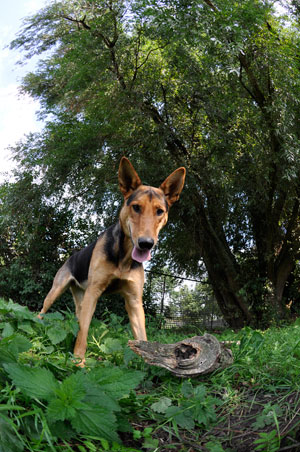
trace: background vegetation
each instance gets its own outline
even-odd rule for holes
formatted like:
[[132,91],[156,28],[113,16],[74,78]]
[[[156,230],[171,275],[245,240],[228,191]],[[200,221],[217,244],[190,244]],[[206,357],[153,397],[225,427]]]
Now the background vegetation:
[[24,26],[10,47],[23,50],[25,59],[39,55],[38,67],[23,80],[22,90],[39,100],[45,125],[43,132],[27,137],[12,150],[18,163],[14,181],[1,185],[0,218],[0,293],[35,309],[49,288],[55,270],[71,251],[86,244],[117,217],[121,199],[117,189],[116,178],[119,159],[124,153],[131,159],[145,183],[159,184],[170,170],[184,164],[188,171],[187,183],[180,202],[171,211],[170,220],[152,264],[155,268],[167,265],[179,272],[198,277],[203,274],[203,263],[220,310],[230,326],[238,328],[246,324],[265,326],[299,312],[299,101],[300,97],[299,56],[299,2],[289,2],[283,10],[277,9],[284,2],[252,0],[231,1],[137,0],[126,2],[119,0],[52,1],[35,15],[24,20]]

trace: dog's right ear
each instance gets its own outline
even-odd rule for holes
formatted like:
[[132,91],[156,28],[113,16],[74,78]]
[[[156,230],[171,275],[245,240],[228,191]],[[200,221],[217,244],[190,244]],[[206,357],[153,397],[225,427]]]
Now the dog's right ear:
[[125,199],[129,197],[133,191],[137,189],[142,183],[137,173],[134,168],[130,162],[126,157],[122,157],[119,168],[118,177],[119,183],[119,187]]

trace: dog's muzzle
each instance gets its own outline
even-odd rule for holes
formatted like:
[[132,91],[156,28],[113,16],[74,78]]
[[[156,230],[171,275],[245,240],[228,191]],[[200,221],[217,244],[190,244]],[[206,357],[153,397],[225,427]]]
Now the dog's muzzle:
[[137,246],[133,247],[132,255],[132,259],[140,263],[147,261],[151,259],[151,255],[150,251],[153,247],[154,245],[154,241],[152,238],[146,237],[140,237],[137,242]]
[[142,237],[138,239],[138,246],[140,250],[151,250],[154,245],[154,240],[152,238],[146,237]]

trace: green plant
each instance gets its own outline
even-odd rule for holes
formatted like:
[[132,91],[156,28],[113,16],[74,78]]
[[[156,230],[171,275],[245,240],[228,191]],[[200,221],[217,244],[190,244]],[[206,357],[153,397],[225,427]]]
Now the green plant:
[[143,448],[147,449],[148,450],[156,450],[158,446],[159,442],[158,439],[152,437],[153,432],[153,428],[151,427],[146,427],[145,429],[141,430],[135,430],[133,431],[133,435],[134,439],[141,440],[143,440]]
[[[51,313],[41,321],[27,309],[15,303],[0,300],[0,452],[5,448],[5,452],[61,452],[77,450],[81,452],[153,450],[159,452],[166,450],[184,450],[201,443],[211,452],[236,450],[233,432],[231,448],[231,438],[220,438],[217,432],[226,430],[226,420],[230,417],[230,427],[236,418],[239,423],[244,419],[243,431],[259,441],[252,446],[264,452],[278,447],[283,422],[292,427],[289,436],[297,435],[297,426],[293,427],[293,420],[298,416],[300,401],[298,345],[299,335],[299,323],[283,328],[275,328],[262,332],[246,328],[237,333],[228,330],[222,333],[222,339],[230,341],[234,357],[233,365],[221,371],[191,380],[180,380],[164,369],[148,365],[125,345],[130,337],[129,327],[117,317],[106,314],[103,320],[94,320],[91,329],[87,358],[87,367],[83,370],[76,367],[71,352],[77,329],[77,321],[72,313]],[[151,330],[151,339],[169,343],[184,339],[187,334],[162,330],[155,330],[154,323]],[[275,426],[278,434],[265,432]],[[236,429],[242,429],[238,423]]]
[[[2,339],[0,343],[0,377],[7,385],[2,391],[2,398],[5,392],[11,401],[0,406],[2,443],[6,446],[6,451],[23,450],[27,441],[33,437],[35,442],[42,444],[46,441],[51,449],[58,438],[69,439],[79,435],[92,436],[120,443],[118,432],[119,428],[130,429],[130,425],[123,420],[119,401],[130,393],[144,378],[143,372],[115,367],[111,365],[88,372],[80,370],[70,363],[63,369],[62,364],[67,364],[68,354],[61,358],[60,366],[49,363],[49,354],[59,351],[63,356],[63,347],[69,347],[69,336],[74,337],[77,331],[77,323],[73,316],[56,313],[51,314],[42,322],[26,309],[14,303],[1,301],[0,311],[7,321],[2,324]],[[16,328],[34,337],[32,342],[22,335],[15,332]],[[44,356],[44,360],[34,359],[37,354]],[[24,414],[22,405],[30,407]],[[14,434],[15,442],[9,441]],[[13,414],[13,421],[7,414]],[[72,373],[68,376],[68,366]]]
[[260,438],[254,441],[254,444],[257,444],[256,448],[255,446],[255,451],[270,452],[276,452],[279,450],[280,444],[280,438],[276,430],[271,430],[270,432],[266,433],[262,432],[258,434]]
[[282,409],[279,404],[272,405],[271,403],[267,403],[260,414],[257,416],[256,421],[252,424],[254,429],[259,429],[273,424],[277,425],[277,417],[282,415]]
[[216,414],[215,407],[221,404],[220,400],[207,394],[206,386],[200,385],[194,387],[190,381],[184,381],[181,386],[181,394],[176,404],[175,405],[169,397],[162,397],[156,402],[151,405],[152,410],[157,413],[161,413],[165,419],[165,423],[171,423],[174,429],[176,430],[180,427],[191,431],[197,425],[203,428],[208,428],[212,423],[216,421]]

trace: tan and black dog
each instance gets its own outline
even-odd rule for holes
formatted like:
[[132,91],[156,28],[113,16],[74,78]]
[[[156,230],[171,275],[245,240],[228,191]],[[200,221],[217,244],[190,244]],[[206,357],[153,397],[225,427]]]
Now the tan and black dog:
[[140,340],[147,340],[145,326],[145,319],[142,299],[144,280],[143,262],[151,258],[151,250],[157,242],[159,231],[167,223],[169,207],[178,200],[184,184],[186,171],[184,167],[179,168],[169,175],[159,188],[142,185],[141,180],[128,159],[123,156],[119,168],[119,186],[124,198],[124,204],[120,213],[119,221],[103,232],[95,242],[71,256],[58,271],[54,279],[52,288],[46,297],[39,317],[42,318],[54,302],[67,288],[71,290],[75,304],[76,312],[80,327],[73,354],[81,360],[83,366],[87,343],[89,326],[99,298],[102,293],[118,292],[123,295],[134,338]]

